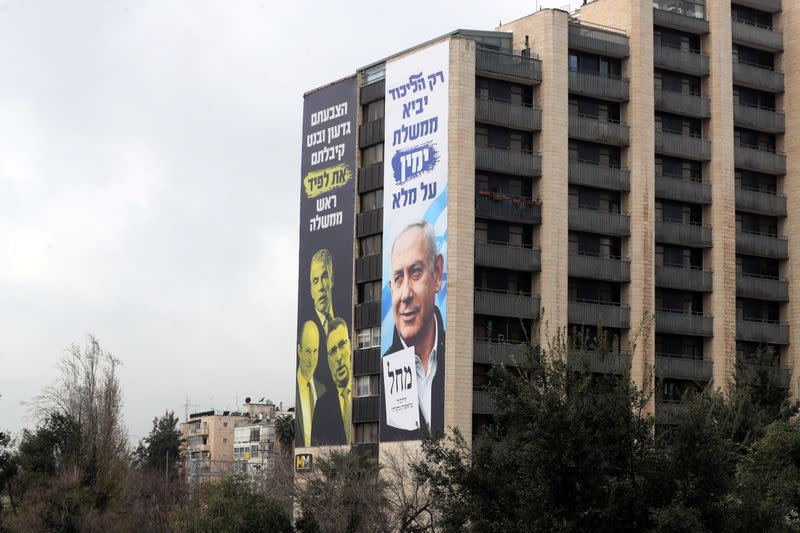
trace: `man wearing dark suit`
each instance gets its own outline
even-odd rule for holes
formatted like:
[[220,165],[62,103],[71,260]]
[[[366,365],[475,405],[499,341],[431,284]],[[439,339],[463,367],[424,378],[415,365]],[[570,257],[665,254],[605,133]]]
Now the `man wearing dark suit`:
[[335,445],[350,444],[352,440],[352,378],[351,365],[352,349],[349,337],[349,328],[343,319],[336,317],[330,323],[326,344],[328,367],[333,384],[324,395],[320,396],[314,413],[312,441],[312,445]]
[[[334,285],[334,276],[332,256],[328,249],[320,249],[311,257],[309,272],[309,287],[314,310],[312,318],[319,331],[319,358],[324,362],[327,358],[327,340],[330,324],[334,317],[333,298],[332,290]],[[317,367],[314,374],[315,379],[329,389],[334,386],[328,367],[324,364]]]
[[315,378],[315,371],[318,365],[320,338],[318,326],[312,321],[306,321],[303,325],[300,336],[300,342],[297,346],[297,354],[298,360],[296,382],[296,406],[295,417],[297,422],[296,441],[296,447],[310,447],[312,433],[314,412],[319,397],[323,396],[326,391],[326,386]]
[[381,440],[407,440],[420,438],[422,431],[442,432],[444,428],[444,384],[445,328],[441,314],[435,303],[436,294],[442,287],[444,264],[443,256],[437,251],[433,227],[426,220],[408,225],[395,239],[391,253],[390,288],[395,326],[393,331],[392,344],[385,356],[408,347],[413,347],[416,357],[416,369],[420,430],[406,431],[386,425],[385,403],[381,403]]

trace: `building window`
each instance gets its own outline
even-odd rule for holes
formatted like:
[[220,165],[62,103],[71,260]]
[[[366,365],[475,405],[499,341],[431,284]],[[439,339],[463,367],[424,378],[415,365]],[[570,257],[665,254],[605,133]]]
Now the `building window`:
[[364,283],[358,285],[358,303],[366,303],[381,300],[381,281],[372,281]]
[[378,234],[362,238],[359,240],[360,256],[363,257],[380,254],[382,251],[382,234]]
[[227,442],[227,438],[223,438],[223,444],[226,444]]
[[360,208],[362,212],[383,207],[383,189],[379,189],[377,190],[368,192],[360,195]]
[[378,438],[378,423],[363,423],[361,424],[355,424],[355,434],[354,443],[359,444],[372,443],[376,443]]
[[367,122],[375,121],[384,117],[384,104],[385,100],[381,99],[364,106],[364,121]]
[[385,63],[380,64],[369,68],[364,71],[365,85],[367,85],[381,80],[385,78]]
[[362,166],[367,166],[373,164],[378,163],[383,161],[383,156],[384,146],[382,142],[377,144],[366,148],[362,151]]
[[361,397],[378,396],[379,394],[380,375],[369,375],[367,376],[358,376],[356,379],[356,392],[355,397]]
[[367,349],[375,347],[380,347],[381,341],[380,325],[375,327],[361,330],[357,332],[358,349]]

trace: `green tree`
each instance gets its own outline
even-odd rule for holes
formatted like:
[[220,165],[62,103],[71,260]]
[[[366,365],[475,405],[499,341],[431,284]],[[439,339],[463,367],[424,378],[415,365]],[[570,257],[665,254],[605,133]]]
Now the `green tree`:
[[12,512],[16,512],[16,485],[19,470],[17,457],[11,448],[14,445],[10,435],[0,431],[0,531],[3,531],[3,526],[5,511],[4,497],[8,499]]
[[165,411],[164,415],[154,418],[151,431],[139,444],[134,453],[134,462],[140,468],[163,472],[167,471],[170,478],[176,478],[178,474],[178,464],[182,437],[178,428],[179,418],[171,411]]
[[286,415],[282,415],[277,418],[275,422],[275,429],[277,441],[280,447],[282,454],[286,456],[292,456],[295,437],[295,423],[293,417]]

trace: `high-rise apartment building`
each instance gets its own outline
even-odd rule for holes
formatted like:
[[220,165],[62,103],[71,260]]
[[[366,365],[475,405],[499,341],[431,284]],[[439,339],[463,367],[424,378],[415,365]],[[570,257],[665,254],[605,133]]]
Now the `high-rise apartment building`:
[[[593,339],[599,326],[606,330],[607,349],[621,356],[589,361],[597,372],[620,372],[630,343],[633,381],[657,380],[652,408],[662,424],[690,390],[711,382],[725,390],[738,362],[763,370],[775,386],[787,388],[797,398],[800,337],[800,211],[800,180],[800,87],[800,31],[800,2],[775,0],[595,0],[573,13],[547,8],[489,31],[457,30],[357,70],[356,76],[306,94],[302,202],[316,202],[316,211],[301,211],[300,312],[297,353],[317,345],[319,358],[314,379],[330,391],[334,374],[336,398],[353,397],[349,416],[341,400],[338,424],[352,423],[352,434],[339,438],[312,438],[297,445],[348,444],[375,452],[414,433],[393,434],[405,421],[386,422],[405,409],[395,393],[414,381],[412,423],[437,426],[436,402],[443,403],[443,427],[458,426],[469,440],[492,413],[483,388],[490,363],[511,360],[530,331],[539,340],[561,328]],[[437,251],[419,263],[433,272],[439,342],[446,333],[445,349],[417,351],[410,365],[387,359],[422,335],[407,327],[427,305],[410,294],[414,271],[394,256],[410,236],[423,235],[422,220],[429,222]],[[352,350],[350,383],[336,380],[337,367],[326,350],[334,349],[322,301],[315,294],[313,249],[304,255],[308,235],[324,238],[311,248],[345,248],[326,301],[345,297],[347,309],[335,309],[347,324]],[[332,191],[344,213],[334,220],[321,200]],[[444,382],[440,396],[429,384],[431,373]],[[298,405],[309,381],[298,374]],[[419,215],[403,216],[403,210],[424,202]],[[339,164],[341,186],[327,184],[337,182],[329,166]],[[324,394],[312,394],[305,401],[309,410]],[[648,336],[639,330],[653,316]],[[330,135],[336,126],[352,135]]]

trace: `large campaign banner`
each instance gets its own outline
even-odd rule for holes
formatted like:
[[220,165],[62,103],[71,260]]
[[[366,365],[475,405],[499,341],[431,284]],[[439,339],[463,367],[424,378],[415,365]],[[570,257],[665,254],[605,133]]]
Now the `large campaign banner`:
[[444,426],[444,394],[447,269],[448,128],[449,42],[446,41],[386,63],[384,171],[384,198],[382,318],[382,372],[380,438],[382,442],[418,439],[427,431],[443,432]]
[[297,337],[296,352],[297,360],[295,418],[296,447],[319,445],[341,445],[351,443],[352,381],[352,345],[351,340],[353,240],[354,225],[357,89],[356,78],[352,77],[308,94],[304,98],[301,176],[300,232]]

